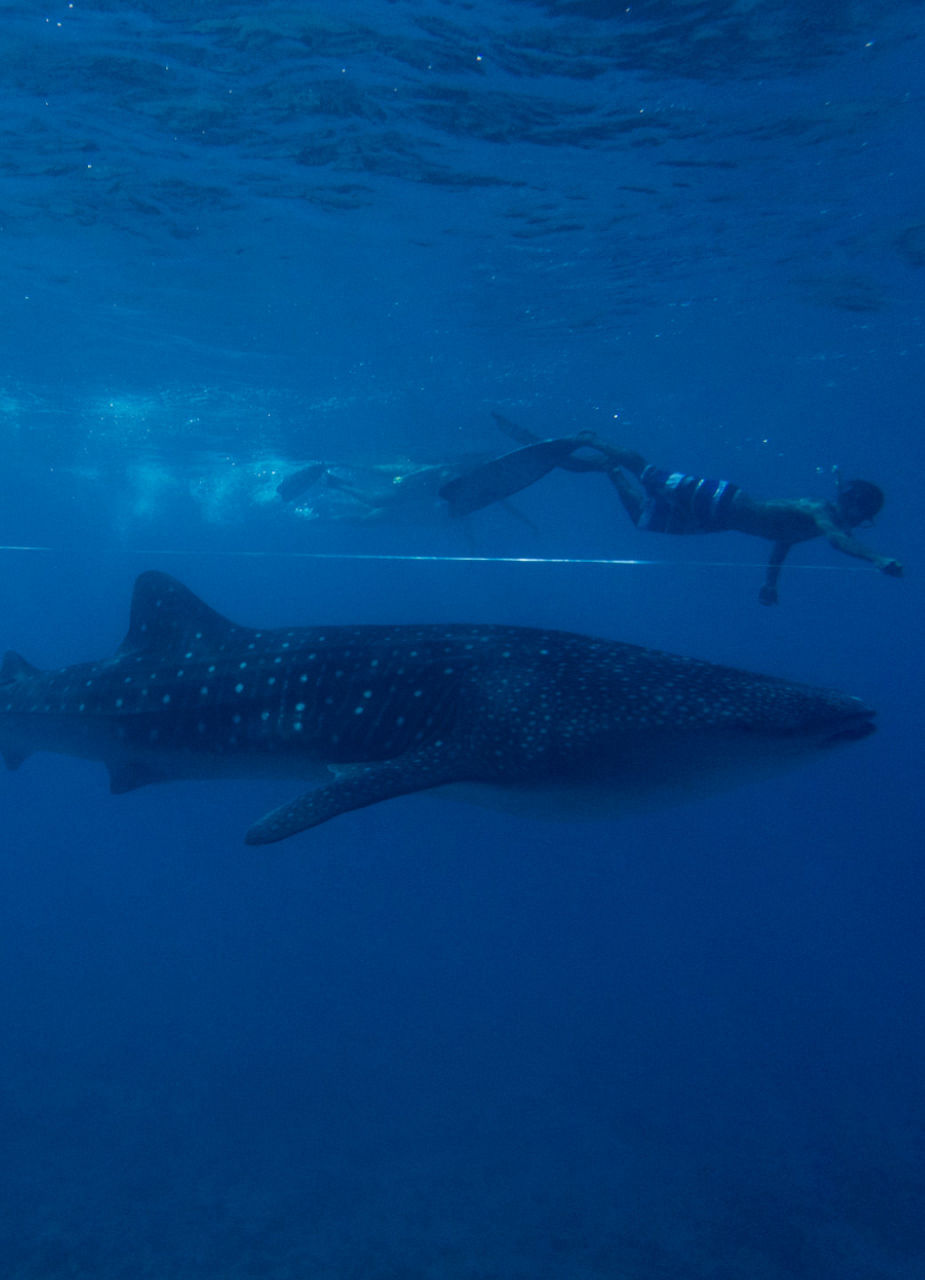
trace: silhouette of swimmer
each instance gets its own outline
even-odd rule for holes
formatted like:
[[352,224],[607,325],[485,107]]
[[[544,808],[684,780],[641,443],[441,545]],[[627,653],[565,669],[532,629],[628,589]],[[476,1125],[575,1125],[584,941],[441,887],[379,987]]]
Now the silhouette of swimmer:
[[310,514],[323,519],[374,520],[398,513],[399,509],[431,503],[436,506],[439,487],[461,469],[473,464],[472,458],[462,460],[459,465],[402,462],[391,464],[354,465],[313,462],[288,475],[277,487],[277,492],[284,502],[307,503]]
[[[448,508],[438,499],[445,487],[462,474],[477,474],[481,464],[490,459],[484,454],[471,454],[450,462],[420,463],[406,460],[396,463],[357,464],[309,463],[284,478],[276,490],[283,502],[297,503],[300,515],[322,520],[363,522],[434,514],[445,516]],[[495,485],[494,491],[469,509],[452,509],[452,515],[461,515],[504,498]],[[515,510],[512,515],[522,518]]]
[[[507,433],[522,442],[522,447],[480,466],[446,484],[440,493],[448,500],[453,515],[508,497],[543,477],[556,467],[569,470],[603,472],[614,486],[633,524],[644,531],[683,534],[735,531],[767,539],[773,543],[764,584],[759,593],[759,601],[767,606],[778,603],[778,583],[783,563],[793,545],[822,536],[838,551],[871,563],[887,576],[902,576],[902,563],[869,549],[853,537],[855,527],[872,522],[884,504],[883,490],[866,480],[854,480],[838,486],[835,500],[794,499],[756,500],[730,482],[663,470],[650,464],[637,452],[616,447],[589,432],[561,439],[541,440],[495,413],[496,420]],[[580,449],[596,451],[598,458],[574,457]]]

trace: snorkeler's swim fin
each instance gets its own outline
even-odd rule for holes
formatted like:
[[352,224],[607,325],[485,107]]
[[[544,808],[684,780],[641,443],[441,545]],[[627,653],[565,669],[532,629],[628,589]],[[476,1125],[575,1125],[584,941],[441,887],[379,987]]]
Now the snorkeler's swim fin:
[[440,488],[439,495],[447,501],[452,517],[463,516],[505,499],[538,481],[570,457],[574,451],[587,445],[587,440],[579,436],[557,439],[541,440],[491,460],[450,481]]
[[541,442],[542,438],[527,428],[521,426],[493,409],[491,415],[500,430],[511,439],[522,446]]
[[[527,445],[541,442],[542,438],[526,428],[512,421],[496,411],[492,411],[492,416],[501,431],[510,438],[522,445]],[[562,469],[577,473],[599,472],[608,470],[608,464],[600,458],[589,459],[570,456],[561,459],[557,465]],[[614,453],[612,448],[591,432],[583,432],[587,446],[597,450],[605,458],[610,457],[619,464],[619,460]]]

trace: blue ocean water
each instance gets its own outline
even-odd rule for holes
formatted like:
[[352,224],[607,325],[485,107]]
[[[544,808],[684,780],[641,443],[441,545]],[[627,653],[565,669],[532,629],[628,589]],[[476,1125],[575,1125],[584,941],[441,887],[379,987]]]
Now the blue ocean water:
[[[921,496],[925,248],[922,4],[706,0],[325,0],[315,3],[3,4],[0,439],[1,642],[44,668],[108,656],[123,638],[134,576],[152,566],[175,574],[227,616],[254,625],[457,620],[560,626],[846,689],[879,708],[877,736],[783,778],[619,822],[552,824],[417,795],[362,810],[268,850],[243,846],[246,827],[295,791],[286,781],[172,783],[111,797],[102,765],[40,753],[0,779],[0,1136],[0,1274],[12,1278],[479,1280],[918,1280],[925,1273],[923,1011]],[[832,466],[879,482],[888,501],[866,541],[907,564],[900,582],[814,542],[792,552],[775,610],[756,603],[768,546],[733,534],[676,539],[635,531],[600,477],[556,473],[504,506],[453,523],[433,500],[366,518],[317,495],[287,506],[275,494],[281,478],[316,458],[368,481],[370,467],[448,461],[510,448],[493,411],[544,437],[590,428],[669,467],[730,478],[757,496],[833,496]]]

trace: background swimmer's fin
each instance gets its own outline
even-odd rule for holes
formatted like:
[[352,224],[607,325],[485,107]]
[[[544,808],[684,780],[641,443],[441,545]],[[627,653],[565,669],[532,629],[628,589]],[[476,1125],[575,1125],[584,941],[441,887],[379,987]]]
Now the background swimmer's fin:
[[581,438],[570,437],[535,442],[486,463],[442,486],[438,494],[448,502],[451,516],[463,516],[504,499],[535,483],[569,458],[573,451],[584,446],[586,442]]
[[324,474],[326,464],[318,462],[306,466],[286,477],[277,487],[277,492],[284,501],[292,501],[316,482]]

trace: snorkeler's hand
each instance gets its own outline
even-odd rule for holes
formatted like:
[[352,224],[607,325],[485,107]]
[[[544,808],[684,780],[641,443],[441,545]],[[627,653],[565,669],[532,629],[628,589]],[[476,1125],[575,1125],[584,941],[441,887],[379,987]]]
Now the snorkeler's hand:
[[764,605],[774,605],[778,603],[778,593],[776,588],[767,585],[763,585],[760,590],[759,595],[759,601]]
[[894,559],[883,559],[878,562],[877,567],[885,574],[889,576],[898,577],[903,576],[903,567],[901,563]]

